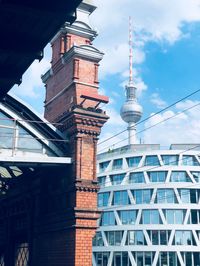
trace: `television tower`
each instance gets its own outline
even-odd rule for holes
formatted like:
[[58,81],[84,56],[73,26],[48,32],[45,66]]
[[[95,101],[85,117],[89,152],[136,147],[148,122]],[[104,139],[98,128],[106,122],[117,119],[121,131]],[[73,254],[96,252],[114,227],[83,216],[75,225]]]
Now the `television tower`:
[[136,93],[137,89],[134,85],[133,80],[133,63],[132,34],[132,21],[130,16],[129,19],[129,81],[128,86],[127,84],[125,88],[126,92],[126,100],[124,104],[122,106],[120,112],[121,117],[128,125],[127,129],[128,131],[128,143],[129,145],[134,144],[136,144],[136,123],[141,119],[142,113],[142,107],[137,101]]

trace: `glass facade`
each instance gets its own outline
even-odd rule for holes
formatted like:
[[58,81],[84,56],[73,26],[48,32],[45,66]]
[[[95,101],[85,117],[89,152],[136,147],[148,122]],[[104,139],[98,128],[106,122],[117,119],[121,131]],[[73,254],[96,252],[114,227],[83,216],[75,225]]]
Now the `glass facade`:
[[104,172],[108,166],[110,161],[105,161],[107,162],[103,162],[99,164],[99,170],[100,172]]
[[116,191],[115,193],[114,191],[113,198],[113,205],[126,205],[130,204],[130,202],[127,191]]
[[137,214],[137,210],[122,210],[120,211],[119,212],[119,216],[122,224],[135,224]]
[[[5,150],[6,152],[11,151],[12,155],[17,152],[27,152],[44,154],[44,153],[49,155],[55,155],[53,151],[49,148],[50,144],[45,144],[44,142],[46,139],[42,136],[38,137],[37,134],[40,132],[34,128],[32,124],[30,124],[28,120],[27,123],[21,119],[15,119],[0,110],[0,150]],[[44,123],[41,121],[39,121],[39,123]]]
[[111,175],[110,177],[112,184],[112,185],[116,185],[121,184],[121,183],[124,178],[125,174],[114,174],[116,175]]
[[142,156],[137,156],[139,157],[130,157],[126,159],[129,167],[137,167],[139,164],[141,160]]
[[145,183],[144,175],[143,172],[133,172],[135,173],[130,173],[129,178],[129,183]]
[[150,182],[165,182],[167,174],[167,172],[165,171],[155,171],[153,172],[148,172],[148,177],[149,175]]
[[113,167],[107,172],[106,183],[104,175],[104,182],[100,182],[101,188],[99,194],[99,205],[102,211],[99,228],[93,242],[93,266],[102,265],[106,266],[111,265],[120,266],[125,265],[146,266],[200,266],[200,231],[199,227],[200,223],[200,178],[199,151],[192,151],[188,154],[181,151],[176,152],[172,150],[167,152],[157,151],[144,154],[133,152],[133,155],[127,154],[121,155],[117,158],[109,157],[111,166],[116,166],[119,171],[119,175]]

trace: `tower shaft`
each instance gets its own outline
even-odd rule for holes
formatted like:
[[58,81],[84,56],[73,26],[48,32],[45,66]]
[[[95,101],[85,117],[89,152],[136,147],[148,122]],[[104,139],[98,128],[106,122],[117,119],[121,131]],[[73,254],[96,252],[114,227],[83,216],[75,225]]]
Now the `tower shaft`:
[[129,18],[129,81],[127,86],[126,87],[126,100],[121,109],[120,113],[122,118],[128,125],[127,129],[128,133],[128,143],[131,144],[135,144],[136,142],[136,123],[141,119],[142,113],[142,108],[137,102],[136,92],[137,90],[133,83],[133,70],[132,72],[133,67],[133,63],[132,42],[132,21],[130,16]]

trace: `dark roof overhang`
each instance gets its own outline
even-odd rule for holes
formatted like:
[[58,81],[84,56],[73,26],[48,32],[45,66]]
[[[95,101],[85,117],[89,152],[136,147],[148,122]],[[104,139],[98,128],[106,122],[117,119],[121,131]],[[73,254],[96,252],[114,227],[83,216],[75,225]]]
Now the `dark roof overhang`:
[[43,49],[60,28],[66,21],[70,23],[74,22],[76,15],[76,9],[82,0],[61,0],[57,1],[49,0],[0,0],[0,99],[11,89],[14,84],[20,84],[23,74],[35,59],[41,59],[43,56]]

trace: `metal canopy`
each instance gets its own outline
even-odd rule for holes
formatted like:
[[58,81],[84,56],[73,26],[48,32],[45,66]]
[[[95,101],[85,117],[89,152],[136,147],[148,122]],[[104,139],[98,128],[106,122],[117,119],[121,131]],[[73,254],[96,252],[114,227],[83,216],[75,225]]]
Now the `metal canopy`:
[[43,55],[43,50],[46,45],[59,29],[65,21],[72,23],[75,19],[75,13],[76,7],[80,4],[81,0],[60,0],[56,1],[50,0],[0,0],[0,99],[9,91],[14,84],[21,84],[21,79],[23,74],[35,59],[41,59]]

